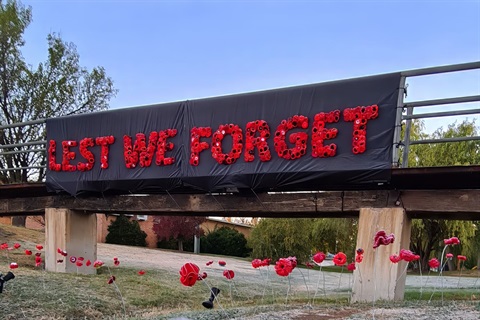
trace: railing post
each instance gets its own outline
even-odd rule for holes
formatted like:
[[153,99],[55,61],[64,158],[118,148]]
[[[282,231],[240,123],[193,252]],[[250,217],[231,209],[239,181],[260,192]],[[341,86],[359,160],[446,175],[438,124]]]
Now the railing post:
[[395,128],[393,142],[392,167],[398,167],[399,159],[399,150],[401,142],[401,136],[402,116],[404,104],[404,98],[406,90],[405,91],[406,80],[406,76],[401,76],[399,86],[398,98],[397,103],[397,107],[395,123]]
[[[404,168],[408,167],[408,161],[410,142],[410,136],[412,124],[412,120],[407,118],[406,123],[404,138],[404,145],[402,162],[401,167]],[[412,115],[413,113],[413,107],[409,107],[407,104],[407,115]]]

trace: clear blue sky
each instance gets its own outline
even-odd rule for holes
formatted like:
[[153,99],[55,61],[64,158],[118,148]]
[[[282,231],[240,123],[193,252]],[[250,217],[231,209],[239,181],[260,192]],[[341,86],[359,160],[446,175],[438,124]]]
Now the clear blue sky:
[[[440,65],[476,61],[480,60],[480,1],[408,1],[226,1],[105,1],[71,0],[55,1],[32,0],[22,2],[33,7],[33,21],[26,33],[25,60],[34,65],[47,58],[46,35],[51,32],[60,33],[63,39],[76,44],[82,64],[87,67],[104,66],[120,92],[111,102],[111,108],[125,107],[259,90]],[[476,71],[454,75],[410,80],[409,101],[459,95],[480,94],[480,72]],[[430,131],[455,120],[451,118],[430,120],[427,124]],[[479,104],[470,104],[466,106],[479,108]]]

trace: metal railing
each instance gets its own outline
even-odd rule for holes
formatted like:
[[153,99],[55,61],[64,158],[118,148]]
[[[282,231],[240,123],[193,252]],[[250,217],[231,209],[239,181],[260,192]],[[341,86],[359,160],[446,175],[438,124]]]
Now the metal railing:
[[[412,125],[412,120],[418,119],[476,114],[480,114],[480,108],[474,109],[466,109],[428,113],[413,114],[414,108],[432,106],[439,106],[447,104],[454,104],[480,101],[480,95],[464,96],[421,101],[403,102],[406,95],[406,78],[412,77],[456,72],[469,70],[480,69],[480,61],[475,62],[420,69],[405,71],[401,72],[401,76],[399,88],[399,95],[397,105],[396,127],[394,135],[393,162],[393,167],[408,167],[408,158],[411,145],[440,143],[444,143],[480,140],[480,136],[474,136],[434,139],[412,140],[410,136]],[[405,126],[403,141],[401,139],[401,132],[404,122]],[[400,147],[403,147],[402,161],[400,163]]]
[[[18,154],[27,153],[31,153],[46,152],[46,140],[38,140],[36,141],[30,141],[21,143],[7,144],[4,145],[0,144],[0,156],[8,156]],[[45,126],[46,119],[39,119],[18,123],[0,125],[0,130],[11,129],[20,127],[39,125]],[[9,172],[13,171],[17,171],[37,169],[45,169],[47,166],[35,164],[33,165],[17,167],[12,167],[0,168],[0,172],[4,172],[5,176]],[[40,148],[31,148],[25,149],[25,147],[30,147],[33,146],[44,146]],[[16,150],[10,150],[12,149],[18,149]]]

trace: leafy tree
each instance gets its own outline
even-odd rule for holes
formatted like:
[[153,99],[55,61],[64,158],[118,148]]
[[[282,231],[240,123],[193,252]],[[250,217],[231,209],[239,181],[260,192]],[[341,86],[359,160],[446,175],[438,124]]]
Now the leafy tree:
[[261,258],[268,257],[276,260],[281,257],[296,256],[299,261],[306,261],[311,253],[312,245],[312,228],[314,219],[269,218],[261,219],[257,226],[253,230],[247,242],[252,249],[252,254],[254,258]]
[[315,219],[314,221],[312,234],[314,247],[320,251],[335,253],[341,251],[347,254],[351,253],[352,255],[355,250],[358,226],[358,220],[349,218],[338,218],[334,219],[330,218],[323,218],[319,219]]
[[175,239],[178,243],[178,250],[183,252],[183,242],[196,236],[200,237],[203,233],[203,231],[199,226],[206,221],[206,217],[190,216],[158,216],[154,218],[153,228],[152,228],[160,241],[164,240],[168,241],[171,239]]
[[207,253],[218,254],[232,256],[245,257],[249,254],[249,250],[247,247],[247,241],[244,235],[238,231],[232,228],[225,227],[221,227],[211,232],[207,233],[204,237],[201,238],[201,251]]
[[107,243],[127,245],[136,246],[146,246],[146,239],[147,235],[140,227],[138,221],[135,220],[131,221],[124,215],[121,215],[108,226],[109,233],[107,234],[106,241]]
[[[32,18],[32,9],[22,5],[20,1],[10,0],[4,2],[0,1],[0,125],[5,125],[52,117],[63,116],[107,109],[109,101],[117,92],[113,85],[113,81],[107,76],[103,67],[95,67],[90,71],[80,66],[78,53],[74,44],[63,41],[58,34],[51,34],[47,35],[48,49],[48,59],[34,67],[26,63],[21,53],[21,49],[24,44],[23,35]],[[30,125],[23,127],[9,128],[0,131],[0,145],[15,144],[42,140],[46,138],[45,125]],[[42,166],[46,165],[45,152],[38,151],[26,153],[14,153],[0,156],[0,168],[6,168],[34,166]],[[0,172],[0,183],[25,182],[34,180],[41,181],[46,173],[44,168],[26,170],[6,171]],[[25,150],[39,150],[40,146],[15,147],[12,151]]]
[[[471,257],[478,257],[480,262],[480,256],[478,248],[480,247],[480,230],[478,230],[479,224],[472,221],[453,221],[426,219],[412,221],[411,250],[422,256],[421,265],[424,270],[428,270],[428,260],[433,256],[439,256],[443,248],[442,239],[456,236],[462,240],[461,245],[452,249],[455,254],[465,254]],[[447,143],[440,143],[411,146],[409,154],[409,167],[423,167],[457,165],[463,165],[480,164],[480,141],[463,141],[465,142]],[[431,135],[424,133],[424,123],[421,121],[412,121],[411,138],[413,140],[446,138],[472,136],[478,135],[479,133],[474,121],[465,120],[459,124],[456,123],[449,125],[447,129],[439,128]],[[450,265],[450,270],[455,266]]]

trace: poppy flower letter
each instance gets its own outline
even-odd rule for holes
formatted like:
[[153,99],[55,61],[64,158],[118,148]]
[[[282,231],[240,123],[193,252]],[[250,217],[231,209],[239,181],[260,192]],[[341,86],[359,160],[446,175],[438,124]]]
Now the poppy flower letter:
[[192,263],[185,263],[181,268],[179,272],[180,274],[180,282],[185,286],[193,286],[196,282],[198,278],[199,271],[199,267],[196,265]]
[[338,266],[343,266],[347,261],[347,256],[342,252],[340,252],[336,254],[333,259],[334,264]]

